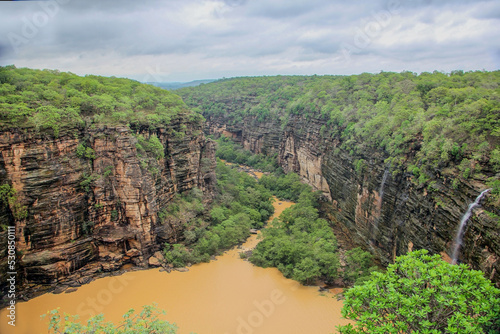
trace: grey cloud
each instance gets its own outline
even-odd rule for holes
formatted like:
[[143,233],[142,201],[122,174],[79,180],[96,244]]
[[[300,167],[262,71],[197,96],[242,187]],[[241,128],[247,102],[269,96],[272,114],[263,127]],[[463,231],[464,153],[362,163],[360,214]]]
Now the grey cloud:
[[[66,5],[61,5],[60,10],[38,34],[23,45],[20,54],[7,53],[11,48],[7,36],[7,32],[20,32],[23,27],[22,18],[30,18],[41,10],[40,4],[33,2],[15,6],[0,2],[0,64],[16,62],[44,66],[67,54],[68,67],[73,60],[75,68],[95,57],[95,64],[113,55],[113,62],[124,68],[121,75],[138,70],[130,67],[130,58],[172,60],[181,63],[184,58],[198,59],[199,65],[209,68],[205,71],[185,63],[172,71],[195,80],[201,72],[226,76],[242,74],[265,74],[275,70],[269,64],[281,63],[285,58],[289,67],[279,67],[281,72],[291,74],[297,71],[307,75],[308,68],[313,73],[339,71],[340,67],[331,66],[333,59],[342,53],[342,44],[352,44],[357,32],[375,19],[373,14],[388,10],[389,0],[368,1],[312,0],[174,0],[141,2],[136,0],[94,0],[88,1],[72,0]],[[349,69],[354,73],[371,69],[379,70],[373,59],[389,64],[395,59],[408,67],[421,68],[435,64],[431,71],[447,64],[469,64],[472,70],[485,53],[490,59],[484,67],[498,66],[498,46],[494,36],[497,31],[482,32],[473,39],[459,36],[452,41],[437,42],[432,30],[443,23],[441,13],[457,13],[461,19],[450,19],[449,29],[459,31],[464,17],[477,20],[491,25],[491,21],[500,18],[500,4],[494,0],[400,0],[397,12],[393,12],[389,24],[364,48],[355,53],[358,66]],[[379,42],[389,31],[402,40],[388,46]],[[414,27],[423,25],[425,34],[416,37]],[[250,60],[253,67],[231,68],[229,64],[246,64]],[[313,63],[310,68],[304,67],[307,62]]]
[[309,1],[309,2],[293,0],[277,0],[275,1],[255,1],[250,3],[249,10],[249,15],[254,16],[258,16],[270,18],[275,19],[280,19],[301,16],[316,9],[318,5],[321,5],[321,2],[315,1]]

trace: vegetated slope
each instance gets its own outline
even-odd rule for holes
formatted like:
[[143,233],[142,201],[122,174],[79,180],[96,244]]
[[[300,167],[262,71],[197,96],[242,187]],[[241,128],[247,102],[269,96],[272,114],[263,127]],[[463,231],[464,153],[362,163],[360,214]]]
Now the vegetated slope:
[[456,71],[449,74],[439,72],[416,74],[410,72],[396,73],[365,74],[350,76],[290,76],[235,78],[177,91],[187,104],[203,114],[207,120],[207,131],[216,134],[222,133],[256,153],[277,154],[280,166],[286,171],[294,171],[332,201],[330,214],[341,223],[341,227],[352,242],[369,249],[386,264],[412,248],[427,248],[434,252],[447,252],[451,247],[460,217],[482,189],[491,188],[491,194],[483,201],[482,209],[476,210],[465,237],[462,260],[486,272],[497,282],[500,278],[500,236],[498,232],[500,185],[499,177],[500,167],[500,72],[468,72]]
[[208,83],[215,81],[215,79],[206,79],[204,80],[198,80],[187,82],[147,82],[147,83],[155,86],[158,87],[169,90],[175,90],[180,88],[191,87],[192,87]]
[[47,70],[16,69],[12,66],[0,67],[0,225],[1,271],[6,272],[7,232],[3,230],[9,225],[16,227],[18,284],[21,292],[23,283],[44,284],[43,290],[57,283],[77,285],[87,282],[98,272],[117,270],[126,262],[146,266],[149,258],[165,240],[173,241],[182,236],[183,226],[162,224],[158,214],[163,212],[176,195],[197,187],[204,191],[204,201],[211,197],[215,181],[215,148],[213,142],[205,138],[202,132],[203,117],[189,110],[179,97],[165,90],[126,79],[92,76],[80,77],[73,74]]
[[317,118],[325,123],[322,129],[322,136],[327,139],[341,137],[342,143],[341,148],[354,154],[367,149],[385,150],[394,165],[414,163],[411,169],[422,182],[431,177],[434,168],[455,165],[465,172],[468,167],[470,174],[477,170],[470,166],[480,163],[493,172],[500,172],[500,117],[500,72],[455,72],[450,75],[437,72],[417,75],[409,72],[397,73],[364,74],[356,76],[324,76],[260,77],[228,79],[197,87],[184,89],[177,91],[191,107],[200,109],[207,118],[224,117],[227,125],[235,125],[252,115],[258,122],[279,121],[283,129],[294,114],[307,119]]

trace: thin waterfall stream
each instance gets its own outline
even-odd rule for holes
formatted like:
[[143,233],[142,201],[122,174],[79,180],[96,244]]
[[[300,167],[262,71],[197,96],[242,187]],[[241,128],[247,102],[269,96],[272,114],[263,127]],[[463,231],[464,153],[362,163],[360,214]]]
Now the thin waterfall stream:
[[459,253],[460,248],[462,244],[466,225],[472,214],[474,209],[480,205],[480,202],[486,193],[492,189],[483,190],[473,203],[469,204],[468,208],[466,212],[463,216],[460,222],[459,228],[456,235],[454,242],[452,257],[452,264],[456,264],[458,259]]

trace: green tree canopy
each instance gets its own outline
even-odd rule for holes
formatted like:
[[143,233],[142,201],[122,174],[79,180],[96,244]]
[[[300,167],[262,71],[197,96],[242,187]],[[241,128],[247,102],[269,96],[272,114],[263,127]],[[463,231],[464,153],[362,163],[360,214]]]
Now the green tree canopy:
[[463,333],[498,333],[494,322],[500,320],[500,290],[494,288],[491,282],[484,277],[482,272],[469,269],[466,264],[452,265],[442,261],[439,255],[429,255],[427,250],[418,250],[397,258],[395,264],[389,265],[385,273],[376,272],[362,285],[355,286],[346,292],[344,306],[342,312],[343,316],[356,321],[355,325],[338,326],[339,331],[344,334],[367,333],[374,334],[381,333]]
[[71,73],[63,73],[51,70],[35,70],[10,66],[0,67],[0,130],[16,128],[25,130],[46,131],[53,134],[57,137],[63,129],[70,129],[81,126],[92,125],[114,125],[157,128],[170,124],[173,119],[186,115],[190,121],[201,121],[202,117],[198,114],[190,111],[179,96],[157,87],[140,83],[134,80],[112,77],[104,77],[92,75],[81,77]]

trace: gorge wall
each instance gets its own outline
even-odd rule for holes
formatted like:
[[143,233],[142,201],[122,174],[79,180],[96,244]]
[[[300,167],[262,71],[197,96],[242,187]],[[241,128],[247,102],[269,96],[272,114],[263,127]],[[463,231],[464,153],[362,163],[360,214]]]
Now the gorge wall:
[[[425,248],[435,253],[450,254],[454,238],[461,218],[468,206],[486,186],[487,175],[491,175],[493,171],[483,170],[483,175],[466,180],[461,179],[452,187],[453,178],[444,178],[425,186],[412,181],[412,174],[400,169],[390,167],[385,161],[388,156],[383,151],[365,150],[355,156],[341,148],[342,137],[324,138],[325,121],[314,117],[305,118],[299,115],[291,115],[286,126],[282,127],[279,121],[259,122],[256,117],[247,117],[236,123],[223,116],[206,113],[207,122],[206,131],[217,136],[223,133],[255,153],[278,154],[279,163],[285,171],[293,171],[300,175],[304,181],[323,192],[327,200],[326,213],[336,224],[335,229],[340,238],[348,239],[349,243],[369,250],[385,265],[392,262],[396,256],[404,254],[410,250]],[[478,207],[469,222],[462,249],[460,260],[483,272],[500,287],[500,236],[498,223]],[[485,208],[498,214],[498,206],[491,204]]]
[[[16,192],[16,205],[28,213],[20,216],[13,205],[2,204],[0,215],[0,224],[5,225],[15,225],[18,257],[18,285],[27,288],[42,284],[48,287],[57,283],[74,282],[85,284],[96,272],[118,270],[124,263],[133,263],[140,266],[146,266],[149,258],[166,241],[175,242],[182,228],[159,223],[158,213],[179,193],[198,186],[209,198],[215,182],[215,147],[213,142],[205,138],[199,121],[190,121],[186,115],[180,114],[167,126],[153,130],[145,127],[132,130],[128,127],[88,127],[68,129],[56,137],[12,130],[0,133],[0,183],[10,185]],[[154,152],[143,147],[154,134],[159,139],[163,152]],[[0,265],[3,276],[6,271],[6,254],[2,254]],[[6,244],[6,231],[1,231],[0,238]],[[6,252],[6,245],[0,245]]]

